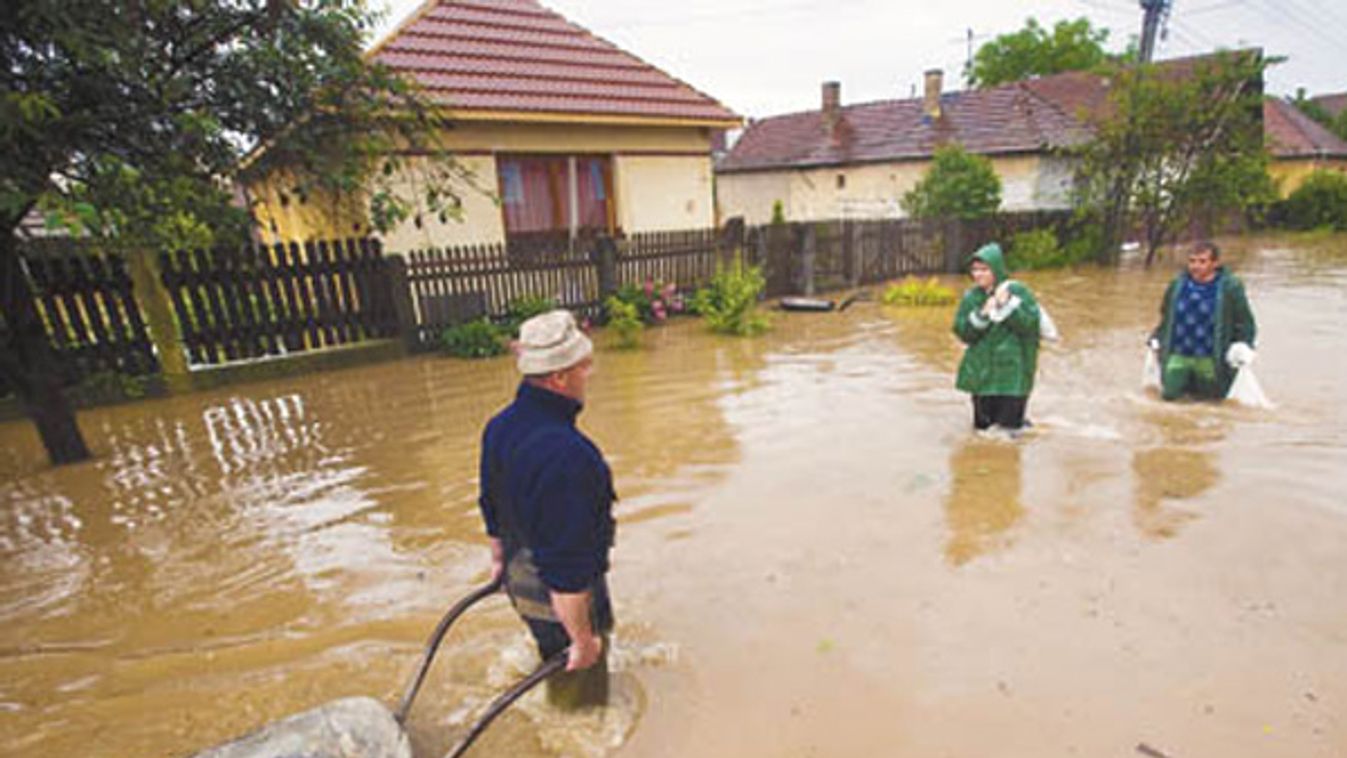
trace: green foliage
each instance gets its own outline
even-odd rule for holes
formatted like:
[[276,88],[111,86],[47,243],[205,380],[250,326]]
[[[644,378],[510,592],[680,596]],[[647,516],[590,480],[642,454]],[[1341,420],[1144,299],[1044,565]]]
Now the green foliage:
[[932,306],[945,305],[955,302],[956,294],[952,289],[942,284],[934,276],[924,281],[910,275],[900,282],[890,285],[880,298],[885,305],[908,306]]
[[1065,243],[1063,247],[1063,255],[1068,263],[1076,263],[1084,261],[1097,261],[1106,257],[1111,253],[1107,249],[1109,242],[1103,226],[1087,217],[1077,217],[1067,230]]
[[535,316],[555,310],[559,307],[558,302],[553,298],[537,296],[522,296],[511,301],[507,308],[507,312],[500,324],[500,328],[503,335],[512,338],[517,338],[520,326],[529,319]]
[[769,326],[768,318],[757,310],[757,303],[765,287],[765,279],[759,267],[745,265],[741,258],[736,258],[729,266],[719,265],[710,285],[698,291],[693,299],[694,310],[704,318],[712,331],[719,333],[740,336],[751,336],[765,331]]
[[1090,230],[1098,227],[1086,227],[1065,246],[1061,245],[1056,233],[1051,228],[1041,228],[1015,234],[1011,239],[1007,256],[1007,264],[1013,270],[1056,268],[1076,263],[1094,257],[1093,245],[1099,242],[1097,233],[1092,234]]
[[1303,87],[1297,89],[1296,96],[1289,101],[1306,115],[1326,128],[1342,139],[1347,140],[1347,109],[1342,110],[1336,117],[1331,114],[1318,103],[1308,98]]
[[1347,231],[1347,174],[1325,169],[1320,169],[1311,173],[1305,180],[1281,205],[1280,212],[1284,224],[1294,229],[1303,230],[1322,228]]
[[364,57],[364,43],[377,18],[362,2],[285,2],[278,0],[74,4],[52,0],[6,3],[0,17],[0,135],[0,217],[7,237],[29,211],[38,207],[53,224],[119,243],[119,247],[157,249],[247,240],[251,209],[236,204],[234,184],[268,178],[281,182],[284,199],[303,199],[320,194],[366,205],[371,223],[380,229],[414,211],[453,215],[460,207],[456,189],[472,181],[440,142],[446,123],[434,104],[410,83]]
[[979,47],[973,60],[971,70],[965,72],[969,86],[988,87],[1032,77],[1068,71],[1095,68],[1110,58],[1104,47],[1110,32],[1105,28],[1096,29],[1083,17],[1073,21],[1061,20],[1049,31],[1032,18],[1028,19],[1023,29],[1013,33],[1000,35]]
[[923,178],[901,200],[902,209],[915,218],[953,217],[966,220],[975,219],[992,214],[999,208],[1001,199],[1001,182],[988,158],[966,152],[960,145],[955,144],[937,148],[930,168]]
[[771,223],[774,224],[782,224],[786,223],[786,219],[783,201],[778,199],[773,202],[772,208]]
[[610,296],[605,302],[606,315],[608,320],[606,326],[614,331],[617,336],[618,346],[624,349],[636,348],[640,343],[640,338],[645,326],[634,303],[625,301],[616,296]]
[[1112,81],[1109,115],[1095,123],[1095,138],[1077,152],[1076,200],[1078,215],[1103,225],[1107,242],[1100,248],[1112,256],[1124,229],[1141,228],[1149,264],[1160,245],[1189,223],[1211,220],[1267,202],[1272,195],[1261,121],[1261,80],[1268,61],[1255,53],[1222,53],[1197,62],[1183,75],[1151,65],[1117,68],[1107,73]]
[[454,326],[447,329],[442,334],[441,343],[444,350],[451,355],[463,358],[484,358],[506,353],[505,341],[500,328],[491,323],[489,319],[484,317],[479,319]]

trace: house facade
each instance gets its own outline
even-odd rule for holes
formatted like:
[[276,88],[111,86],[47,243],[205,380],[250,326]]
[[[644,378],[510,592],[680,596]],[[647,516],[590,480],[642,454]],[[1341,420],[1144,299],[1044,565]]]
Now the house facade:
[[[740,125],[740,118],[719,102],[531,0],[430,0],[421,6],[369,52],[370,58],[417,82],[454,124],[442,138],[468,176],[460,185],[462,220],[410,219],[382,236],[387,249],[406,250],[452,245],[489,244],[530,237],[628,233],[714,226],[712,148],[717,134]],[[353,226],[336,222],[320,202],[283,202],[272,186],[251,187],[263,236],[285,240],[349,234]],[[414,194],[414,171],[409,172],[406,189]]]
[[1270,98],[1264,101],[1263,115],[1265,140],[1270,155],[1269,172],[1277,184],[1280,195],[1284,198],[1297,188],[1312,171],[1324,169],[1347,173],[1347,141],[1343,140],[1299,110],[1294,104],[1282,99]]
[[954,142],[989,159],[1002,182],[1002,208],[1012,211],[1058,209],[1070,206],[1072,164],[1057,151],[1078,144],[1089,136],[1077,121],[1022,82],[980,90],[943,92],[943,72],[936,70],[926,72],[924,97],[842,106],[838,82],[823,84],[820,110],[767,118],[751,123],[731,150],[717,165],[717,195],[722,217],[742,216],[750,223],[767,223],[778,203],[787,220],[902,218],[900,199],[923,177],[937,148]]

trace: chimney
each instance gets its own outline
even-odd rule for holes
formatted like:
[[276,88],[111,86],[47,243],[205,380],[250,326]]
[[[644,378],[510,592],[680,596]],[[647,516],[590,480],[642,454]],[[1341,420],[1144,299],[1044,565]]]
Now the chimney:
[[925,86],[923,111],[926,116],[933,120],[939,119],[941,115],[941,109],[940,102],[943,78],[943,69],[930,69],[925,72]]
[[840,83],[835,81],[827,81],[822,84],[822,100],[821,111],[825,129],[830,135],[834,132],[840,120]]

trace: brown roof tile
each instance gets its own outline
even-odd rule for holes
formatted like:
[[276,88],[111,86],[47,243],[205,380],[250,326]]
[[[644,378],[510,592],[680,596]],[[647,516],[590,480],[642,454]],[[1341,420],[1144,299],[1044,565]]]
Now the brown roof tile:
[[1311,98],[1311,101],[1321,106],[1326,112],[1335,117],[1347,109],[1347,92],[1323,95]]
[[973,153],[994,154],[1029,152],[1075,144],[1087,136],[1080,124],[1018,83],[995,88],[947,93],[941,97],[942,116],[934,121],[924,114],[922,99],[884,101],[843,107],[836,131],[826,129],[820,110],[768,118],[752,123],[718,167],[719,171],[732,172],[925,158],[941,145],[957,142]]
[[1347,157],[1347,142],[1337,136],[1302,112],[1293,104],[1282,99],[1269,98],[1264,101],[1263,110],[1264,131],[1267,148],[1275,158],[1326,157]]
[[417,80],[435,100],[457,111],[518,111],[543,114],[591,115],[720,122],[723,126],[739,122],[739,117],[720,103],[531,0],[431,0],[373,49],[373,59]]

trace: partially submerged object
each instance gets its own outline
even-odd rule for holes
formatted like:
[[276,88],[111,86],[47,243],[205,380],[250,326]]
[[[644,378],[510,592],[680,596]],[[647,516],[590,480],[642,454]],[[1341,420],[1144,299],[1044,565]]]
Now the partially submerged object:
[[792,296],[782,298],[779,305],[783,310],[792,311],[817,312],[826,312],[831,311],[837,306],[834,300]]
[[[355,697],[336,700],[270,724],[237,740],[197,753],[194,758],[412,758],[410,741],[404,729],[408,713],[440,645],[453,622],[472,605],[500,590],[502,582],[496,579],[460,600],[446,613],[432,633],[420,661],[395,714],[374,698]],[[465,752],[496,717],[524,694],[553,674],[564,669],[568,652],[564,651],[543,662],[530,674],[496,699],[445,758],[455,758]]]

